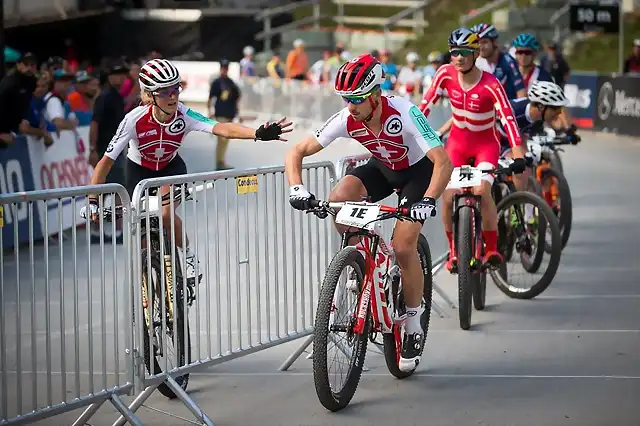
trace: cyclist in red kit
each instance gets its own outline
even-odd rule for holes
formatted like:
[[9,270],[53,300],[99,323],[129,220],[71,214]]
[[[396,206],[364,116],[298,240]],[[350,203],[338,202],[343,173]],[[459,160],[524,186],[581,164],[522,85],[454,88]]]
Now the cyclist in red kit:
[[[428,91],[424,95],[421,110],[427,117],[432,107],[445,90],[449,96],[452,113],[452,125],[449,138],[445,147],[454,167],[470,165],[484,169],[497,168],[500,151],[500,137],[496,129],[496,115],[498,116],[507,134],[514,156],[513,171],[517,173],[525,170],[524,150],[515,118],[505,91],[498,79],[491,74],[481,70],[475,66],[479,44],[478,36],[467,28],[459,28],[452,32],[449,39],[449,44],[452,62],[439,68]],[[502,263],[503,259],[497,248],[497,212],[495,203],[491,195],[491,187],[494,179],[492,175],[485,175],[483,185],[475,188],[474,193],[481,196],[483,236],[486,246],[486,254],[482,263],[495,267]],[[451,248],[453,248],[453,190],[446,190],[442,198],[444,204],[442,213],[446,234]],[[457,259],[452,255],[447,263],[449,271],[455,270]]]

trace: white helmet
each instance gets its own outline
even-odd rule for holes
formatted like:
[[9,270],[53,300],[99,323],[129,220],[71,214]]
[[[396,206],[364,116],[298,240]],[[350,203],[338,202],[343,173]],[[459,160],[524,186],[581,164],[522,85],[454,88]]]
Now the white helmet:
[[546,106],[560,107],[568,105],[568,101],[561,87],[552,82],[542,81],[535,81],[528,92],[528,97],[530,101]]
[[178,70],[170,61],[163,59],[152,59],[144,64],[141,69],[139,75],[139,81],[141,89],[149,92],[153,92],[163,88],[172,87],[181,82],[181,77]]
[[406,60],[409,64],[409,62],[414,63],[418,62],[419,58],[418,54],[414,52],[409,52],[406,56]]
[[255,51],[253,47],[248,45],[244,47],[243,52],[244,56],[248,56],[253,55]]

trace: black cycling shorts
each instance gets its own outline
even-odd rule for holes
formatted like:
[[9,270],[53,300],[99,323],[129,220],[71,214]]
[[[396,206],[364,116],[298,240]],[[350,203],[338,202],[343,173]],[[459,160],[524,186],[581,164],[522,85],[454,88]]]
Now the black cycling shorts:
[[135,163],[128,158],[126,159],[125,168],[125,187],[130,196],[132,197],[135,188],[140,181],[147,179],[179,175],[183,175],[187,173],[186,165],[180,156],[176,155],[174,159],[170,161],[166,167],[157,171],[144,167]]
[[433,172],[433,163],[426,155],[425,157],[407,169],[396,171],[390,169],[375,158],[371,158],[367,163],[352,170],[346,175],[352,175],[360,179],[365,187],[368,195],[372,202],[377,202],[386,198],[397,190],[400,190],[399,195],[398,206],[409,207],[414,203],[422,200],[426,191],[430,184]]

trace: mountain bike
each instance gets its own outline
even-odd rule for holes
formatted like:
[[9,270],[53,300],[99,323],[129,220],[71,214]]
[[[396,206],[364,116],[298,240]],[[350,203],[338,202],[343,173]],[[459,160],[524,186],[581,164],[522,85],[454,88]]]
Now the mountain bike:
[[[566,246],[570,235],[572,224],[572,200],[569,185],[562,171],[562,164],[558,152],[563,150],[557,146],[561,145],[574,144],[565,136],[556,137],[555,136],[533,136],[528,143],[528,150],[533,153],[536,160],[533,165],[534,174],[541,187],[542,196],[558,217],[561,232],[562,242],[562,249]],[[545,250],[549,253],[551,249],[550,245],[546,244]]]
[[[170,354],[165,353],[172,346],[175,351],[174,358],[177,363],[176,367],[187,365],[191,362],[191,347],[187,309],[195,302],[195,284],[185,284],[181,263],[173,261],[180,249],[171,243],[168,230],[161,227],[161,207],[175,203],[191,201],[193,192],[211,188],[213,183],[187,189],[186,185],[174,185],[174,189],[162,197],[157,196],[157,188],[150,188],[146,197],[142,197],[142,209],[137,213],[140,218],[138,229],[132,229],[133,234],[140,232],[141,268],[140,279],[144,326],[142,350],[147,371],[153,375],[163,373],[161,359]],[[103,217],[108,221],[122,217],[122,206],[118,206],[114,209],[106,208],[101,209]],[[170,399],[177,397],[174,391],[164,382],[157,387],[161,394]],[[174,378],[176,382],[184,391],[188,388],[189,373]],[[173,345],[169,345],[163,340],[168,337]]]
[[[495,284],[503,293],[512,298],[525,299],[533,298],[541,293],[550,285],[558,270],[562,252],[560,228],[557,218],[550,206],[540,196],[534,192],[517,191],[510,175],[509,166],[514,160],[502,158],[499,162],[499,171],[496,175],[492,189],[492,195],[496,203],[498,214],[498,249],[503,256],[505,262],[497,269],[490,269],[490,274]],[[525,271],[531,274],[536,274],[541,266],[545,253],[545,244],[549,245],[550,249],[548,263],[545,271],[537,281],[527,288],[516,287],[510,283],[507,271],[507,264],[515,254],[519,255],[519,261]]]
[[[353,228],[342,235],[341,247],[327,268],[320,293],[315,320],[313,347],[313,373],[316,392],[321,404],[330,411],[337,411],[346,407],[354,396],[361,376],[369,340],[374,343],[378,333],[382,334],[385,360],[390,373],[401,380],[412,375],[417,365],[410,371],[399,370],[399,364],[404,334],[403,327],[407,318],[399,266],[394,257],[393,249],[375,230],[375,222],[391,219],[410,220],[407,208],[397,208],[369,202],[329,202],[312,200],[312,208],[306,212],[325,218],[329,215],[335,216],[336,222]],[[329,375],[328,356],[329,344],[335,341],[328,333],[341,333],[346,343],[352,345],[346,380],[337,388],[332,388]],[[421,323],[424,335],[420,352],[422,354],[429,326],[432,297],[432,274],[431,255],[427,239],[421,234],[418,241],[417,249],[423,272],[424,282]],[[352,296],[352,310],[348,310],[340,317],[343,302]],[[342,273],[349,269],[352,273],[343,275],[353,285],[340,285]],[[348,246],[349,239],[360,238],[356,246]],[[348,356],[348,349],[337,344],[339,351]]]

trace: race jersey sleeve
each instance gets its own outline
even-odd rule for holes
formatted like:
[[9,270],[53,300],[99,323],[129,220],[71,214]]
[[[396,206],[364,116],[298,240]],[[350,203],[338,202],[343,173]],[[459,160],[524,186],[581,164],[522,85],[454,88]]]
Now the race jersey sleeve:
[[136,120],[139,115],[139,107],[138,107],[127,114],[121,122],[115,134],[109,144],[104,155],[115,161],[122,152],[128,145],[130,141],[136,139],[135,128],[135,124]]
[[185,134],[193,131],[209,133],[212,133],[214,126],[219,122],[206,117],[198,112],[186,107],[181,105],[181,109],[184,115],[185,119],[185,126],[186,124]]
[[494,78],[494,81],[485,86],[493,98],[496,112],[505,131],[511,147],[513,147],[522,145],[520,134],[514,112],[508,99],[505,90],[498,80]]
[[348,111],[346,108],[331,116],[320,128],[315,131],[315,137],[322,147],[326,147],[338,138],[350,138],[347,128],[347,123]]
[[408,115],[411,119],[406,121],[408,136],[413,139],[425,154],[432,149],[443,145],[440,139],[428,122],[425,116],[415,105],[411,105],[408,111]]
[[424,95],[422,101],[420,110],[427,118],[433,105],[440,99],[446,87],[448,81],[451,77],[448,71],[451,65],[443,65],[437,71],[429,88]]
[[516,93],[520,90],[524,90],[525,88],[524,80],[520,72],[517,64],[514,58],[507,54],[503,54],[502,59],[504,62],[505,68],[504,70],[507,77],[507,84],[511,83],[511,88],[512,86],[515,93]]

